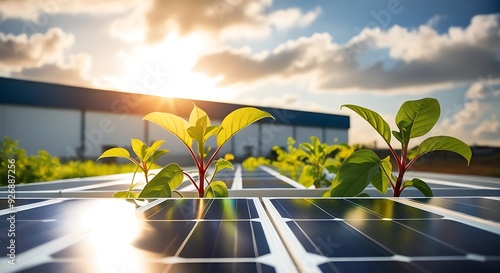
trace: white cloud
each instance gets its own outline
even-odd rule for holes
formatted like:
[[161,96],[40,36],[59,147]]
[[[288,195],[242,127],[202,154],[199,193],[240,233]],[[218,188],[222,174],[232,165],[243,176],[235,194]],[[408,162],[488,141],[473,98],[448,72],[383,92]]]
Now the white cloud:
[[272,5],[272,1],[252,0],[240,0],[236,1],[230,0],[198,1],[194,0],[174,1],[157,1],[147,2],[134,12],[123,18],[118,19],[112,24],[111,33],[116,37],[121,37],[130,41],[132,35],[136,41],[144,40],[151,43],[159,42],[170,33],[177,32],[183,36],[195,32],[203,32],[225,40],[245,38],[250,39],[268,37],[274,28],[282,30],[294,27],[304,27],[313,22],[321,12],[319,8],[305,13],[296,7],[284,10],[278,10],[271,13],[266,10]]
[[0,74],[4,76],[30,80],[47,81],[51,81],[64,84],[84,86],[92,86],[92,80],[89,74],[92,62],[90,55],[84,53],[72,54],[67,55],[66,51],[74,44],[75,39],[73,35],[66,33],[59,28],[51,28],[45,33],[37,33],[30,36],[23,34],[15,36],[15,35],[0,33]]
[[130,9],[138,1],[132,0],[66,0],[62,1],[54,0],[50,1],[28,0],[2,0],[0,7],[0,17],[9,18],[20,18],[35,21],[39,20],[43,16],[48,16],[59,13],[70,13],[74,14],[81,13],[121,13]]
[[498,140],[500,136],[500,123],[497,119],[495,114],[489,119],[483,120],[474,130],[472,133],[475,137],[482,138],[493,139]]
[[[270,53],[236,53],[227,49],[203,56],[194,68],[212,77],[222,76],[221,86],[243,83],[250,84],[267,80],[287,80],[305,77],[309,79],[310,89],[325,91],[378,91],[383,92],[392,91],[425,90],[429,91],[449,86],[456,83],[463,83],[476,80],[479,75],[491,75],[493,80],[500,79],[500,61],[498,57],[500,50],[500,15],[476,15],[466,29],[452,28],[446,34],[440,34],[430,26],[424,25],[413,31],[396,25],[385,31],[378,29],[365,29],[360,34],[344,45],[333,43],[330,34],[316,34],[283,43]],[[357,61],[361,54],[375,48],[387,48],[396,64],[390,68],[385,67],[381,61],[365,69],[360,68]]]
[[78,86],[93,86],[93,81],[89,75],[89,71],[91,66],[91,57],[87,54],[80,53],[75,55],[69,55],[67,63],[60,60],[60,62],[47,64],[41,67],[38,67],[26,69],[20,72],[15,72],[10,75],[15,78],[39,81],[45,82],[49,81],[54,83]]
[[500,115],[500,108],[497,107],[500,105],[500,94],[498,91],[498,84],[493,83],[480,78],[477,82],[474,82],[464,94],[464,104],[454,104],[451,109],[442,109],[442,119],[429,134],[432,135],[449,135],[458,137],[463,141],[471,145],[488,145],[500,147],[500,122],[497,121],[497,116]]
[[0,69],[1,69],[7,72],[18,72],[23,69],[40,67],[48,63],[53,63],[62,58],[64,50],[72,46],[74,42],[74,35],[64,33],[60,28],[50,28],[45,34],[39,33],[33,35],[29,37],[23,34],[17,36],[9,34],[0,33]]
[[288,29],[295,26],[304,27],[312,23],[318,17],[321,12],[321,8],[317,8],[313,11],[310,11],[305,14],[303,14],[301,10],[297,8],[292,8],[284,10],[279,10],[268,15],[268,24],[276,27],[277,29],[282,30]]

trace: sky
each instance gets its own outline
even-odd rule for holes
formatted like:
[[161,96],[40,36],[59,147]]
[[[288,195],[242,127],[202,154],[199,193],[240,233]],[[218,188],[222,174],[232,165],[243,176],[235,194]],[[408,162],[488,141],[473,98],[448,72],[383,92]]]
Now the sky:
[[383,141],[366,122],[341,105],[355,104],[377,111],[395,131],[395,116],[402,102],[428,97],[437,98],[441,106],[441,117],[429,135],[452,135],[471,145],[500,146],[500,0],[458,1],[402,0],[333,0],[329,1],[215,0],[0,0],[0,76],[120,91],[135,92],[172,97],[182,97],[348,115],[352,118],[348,142],[382,146]]

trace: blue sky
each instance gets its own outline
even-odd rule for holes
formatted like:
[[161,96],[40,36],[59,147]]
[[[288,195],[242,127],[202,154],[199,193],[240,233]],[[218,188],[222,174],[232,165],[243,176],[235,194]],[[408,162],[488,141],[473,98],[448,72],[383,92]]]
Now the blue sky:
[[150,94],[234,102],[351,115],[350,143],[383,143],[366,123],[346,109],[340,110],[341,104],[356,104],[378,111],[394,129],[394,116],[403,101],[431,97],[438,99],[441,105],[441,117],[431,135],[446,134],[460,138],[470,144],[500,146],[500,2],[492,0],[465,1],[390,0],[282,1],[260,0],[157,1],[111,0],[57,0],[45,1],[23,0],[3,0],[0,4],[0,76]]

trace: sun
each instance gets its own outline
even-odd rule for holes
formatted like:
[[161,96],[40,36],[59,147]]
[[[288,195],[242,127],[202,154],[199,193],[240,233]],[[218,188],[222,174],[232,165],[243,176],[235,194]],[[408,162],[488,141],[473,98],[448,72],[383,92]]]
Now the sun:
[[197,60],[210,45],[209,40],[201,35],[194,34],[187,37],[180,37],[174,33],[169,35],[160,43],[153,45],[139,45],[127,52],[122,51],[118,54],[118,58],[122,64],[123,72],[121,76],[113,79],[112,82],[113,87],[123,91],[143,93],[168,97],[174,97],[206,100],[225,101],[229,101],[236,96],[235,90],[231,88],[220,88],[216,86],[219,79],[211,78],[203,74],[192,71],[193,66],[195,65]]

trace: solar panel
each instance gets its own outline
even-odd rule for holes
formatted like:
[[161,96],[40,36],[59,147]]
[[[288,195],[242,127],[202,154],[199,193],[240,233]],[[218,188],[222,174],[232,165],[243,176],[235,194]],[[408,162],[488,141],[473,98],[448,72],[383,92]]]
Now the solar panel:
[[[16,199],[16,267],[8,264],[7,236],[10,223],[7,219],[13,212],[8,207],[5,188],[0,190],[4,197],[0,202],[0,272],[224,272],[424,272],[500,272],[500,189],[494,187],[499,181],[492,179],[478,179],[478,183],[464,183],[464,178],[456,177],[446,182],[444,177],[424,173],[421,177],[434,185],[433,191],[436,197],[424,199],[417,190],[405,189],[406,198],[375,197],[376,189],[368,188],[371,198],[321,198],[322,190],[292,190],[298,183],[291,181],[270,168],[262,168],[250,173],[235,163],[235,171],[223,170],[216,178],[229,183],[230,196],[259,196],[254,198],[199,199],[195,198],[160,199],[147,202],[108,198],[86,198],[96,196],[108,196],[120,187],[128,187],[129,179],[123,176],[113,178],[79,179],[66,182],[43,183],[27,192],[22,185],[15,189],[18,196],[32,196],[38,198]],[[188,190],[195,190],[187,179],[180,187],[185,195]],[[42,196],[63,196],[71,198],[42,199]],[[301,196],[297,197],[267,197],[263,196]],[[42,184],[50,186],[47,192]]]
[[412,206],[410,201],[398,202],[405,199],[355,198],[342,198],[338,199],[326,198],[263,198],[263,202],[278,231],[288,248],[300,272],[473,272],[500,272],[500,226],[485,229],[479,228],[479,224],[470,225],[441,214]]
[[[0,249],[0,272],[235,272],[295,272],[296,270],[286,250],[257,198],[226,199],[162,199],[153,201],[141,208],[129,200],[117,199],[58,199],[43,201],[44,205],[27,208],[16,213],[16,248],[18,265],[10,268],[5,258],[8,250],[5,246]],[[10,210],[2,210],[0,233],[5,237],[8,232],[9,223],[6,219]]]
[[500,200],[490,199],[482,197],[470,198],[459,197],[451,198],[439,198],[414,198],[413,200],[427,204],[444,208],[479,218],[496,222],[500,222]]

